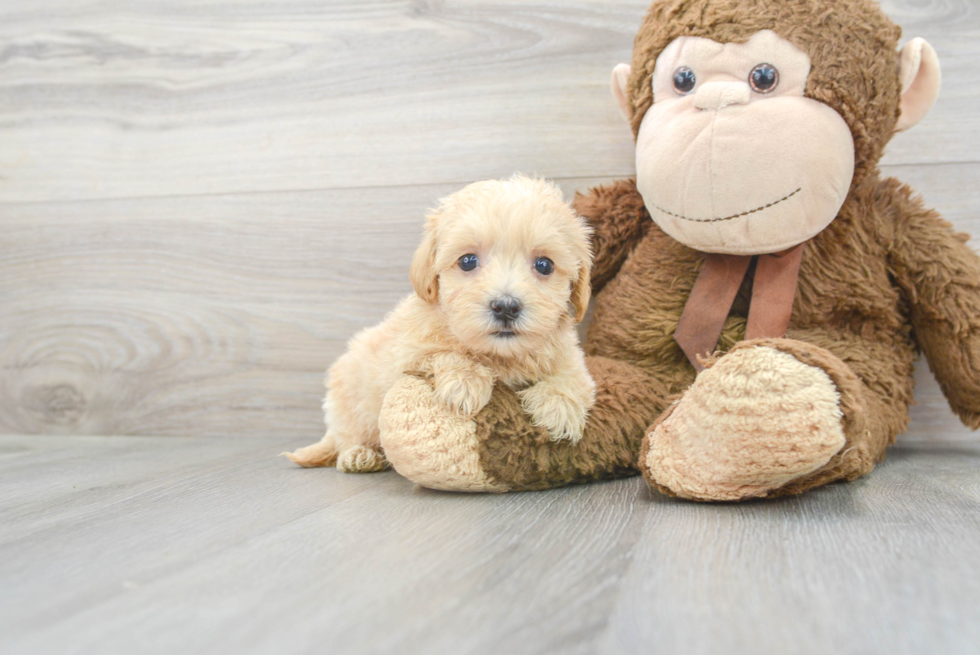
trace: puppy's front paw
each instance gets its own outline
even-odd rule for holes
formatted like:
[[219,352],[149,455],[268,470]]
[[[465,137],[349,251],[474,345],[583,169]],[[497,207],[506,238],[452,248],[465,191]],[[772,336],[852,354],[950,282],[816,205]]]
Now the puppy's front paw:
[[485,407],[490,400],[494,383],[493,373],[487,368],[481,366],[456,369],[436,374],[434,381],[435,394],[450,410],[463,417],[470,418]]
[[593,398],[566,393],[553,384],[538,383],[518,393],[523,409],[529,414],[534,425],[547,429],[553,441],[567,439],[575,444],[581,439]]

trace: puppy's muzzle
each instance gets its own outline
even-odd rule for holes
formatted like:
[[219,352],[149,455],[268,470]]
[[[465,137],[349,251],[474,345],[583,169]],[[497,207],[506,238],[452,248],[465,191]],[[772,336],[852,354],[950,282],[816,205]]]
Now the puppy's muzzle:
[[516,321],[523,307],[521,302],[518,299],[511,296],[504,296],[495,299],[490,303],[493,319],[498,323],[506,327],[508,327]]

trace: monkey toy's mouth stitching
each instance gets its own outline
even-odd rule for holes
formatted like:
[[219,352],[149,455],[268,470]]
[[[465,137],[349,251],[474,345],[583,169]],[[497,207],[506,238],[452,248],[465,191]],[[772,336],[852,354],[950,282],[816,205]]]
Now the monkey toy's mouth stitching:
[[654,209],[677,218],[693,222],[709,223],[725,221],[762,211],[780,203],[792,197],[801,191],[802,186],[782,198],[759,207],[750,210],[724,217],[714,218],[693,218],[681,215],[667,210],[655,205],[652,205]]

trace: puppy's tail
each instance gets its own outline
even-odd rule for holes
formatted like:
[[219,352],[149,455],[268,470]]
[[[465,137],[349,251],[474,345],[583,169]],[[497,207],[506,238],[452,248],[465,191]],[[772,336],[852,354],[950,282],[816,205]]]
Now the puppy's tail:
[[286,452],[280,453],[295,463],[307,468],[333,466],[336,464],[338,453],[333,435],[328,431],[321,441],[317,443],[297,450],[293,452]]

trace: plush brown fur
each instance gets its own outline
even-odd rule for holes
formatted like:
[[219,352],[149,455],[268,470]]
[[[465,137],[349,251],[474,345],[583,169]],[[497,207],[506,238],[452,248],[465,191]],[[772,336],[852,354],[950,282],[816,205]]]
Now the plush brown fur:
[[[842,116],[852,131],[856,152],[855,173],[850,192],[835,221],[805,245],[790,326],[785,339],[738,343],[744,334],[752,275],[750,271],[728,318],[718,346],[720,354],[735,348],[773,347],[825,371],[838,389],[846,445],[820,469],[759,495],[792,495],[835,480],[853,479],[870,471],[908,422],[908,407],[913,397],[913,359],[921,349],[954,410],[967,425],[980,428],[980,258],[965,244],[967,240],[898,181],[878,177],[877,162],[899,116],[898,41],[900,30],[870,0],[669,0],[655,2],[636,38],[628,95],[634,134],[652,100],[649,81],[657,55],[674,38],[687,35],[742,43],[759,30],[772,29],[808,53],[813,64],[805,94],[830,106]],[[513,394],[495,393],[493,402],[476,418],[480,461],[484,472],[503,489],[537,489],[633,472],[644,430],[695,378],[694,370],[672,337],[705,256],[670,238],[651,221],[633,181],[623,180],[576,198],[576,207],[594,227],[593,293],[597,295],[594,318],[584,346],[600,392],[580,446],[551,443],[528,425]],[[655,488],[674,493],[650,479]]]

